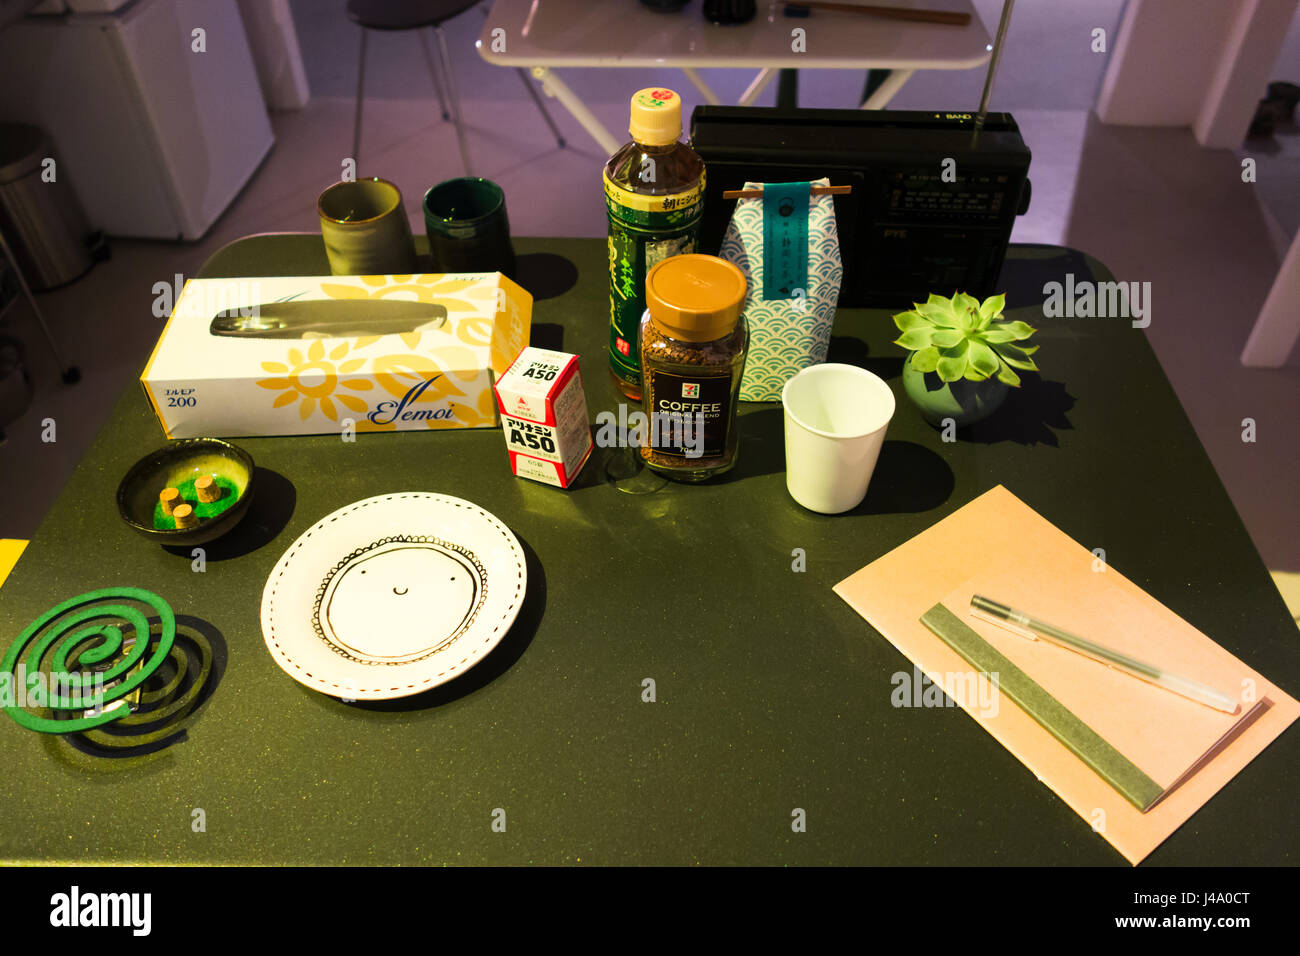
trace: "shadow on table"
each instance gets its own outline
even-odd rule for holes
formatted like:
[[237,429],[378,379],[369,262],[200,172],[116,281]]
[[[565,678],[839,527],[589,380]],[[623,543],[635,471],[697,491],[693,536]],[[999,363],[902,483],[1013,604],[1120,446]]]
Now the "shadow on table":
[[535,301],[556,297],[574,287],[578,278],[578,268],[570,261],[562,256],[552,253],[531,253],[516,256],[516,282],[531,294]]
[[1002,407],[989,418],[957,430],[959,439],[989,444],[1006,441],[1024,445],[1044,444],[1053,447],[1060,447],[1056,431],[1074,429],[1067,415],[1076,402],[1061,382],[1043,380],[1037,375],[1022,373],[1022,386],[1011,389]]
[[904,360],[903,356],[872,356],[866,343],[856,337],[846,336],[838,336],[830,339],[826,362],[852,365],[866,369],[885,381],[901,376]]
[[1050,282],[1061,283],[1066,274],[1072,274],[1076,281],[1094,281],[1095,277],[1085,255],[1075,249],[1043,244],[1017,244],[1014,258],[1009,257],[1003,276],[1009,307],[1016,309],[1027,308],[1039,311],[1048,294],[1046,288]]
[[[221,682],[227,666],[228,652],[224,637],[211,623],[190,615],[178,614],[172,652],[156,672],[141,685],[140,703],[129,716],[89,731],[63,735],[46,742],[56,746],[60,741],[85,756],[113,760],[156,755],[187,739],[187,730],[198,719],[203,708]],[[161,620],[152,617],[149,622],[155,637]],[[95,760],[95,767],[105,769],[113,765]]]
[[563,352],[563,326],[557,323],[532,323],[530,331],[529,343],[531,347]]
[[527,592],[517,618],[504,638],[482,661],[454,680],[416,695],[390,700],[344,702],[346,706],[360,710],[391,712],[431,709],[462,698],[486,686],[509,670],[522,655],[535,636],[545,611],[547,590],[545,572],[532,546],[515,532],[526,557]]
[[767,404],[737,417],[738,437],[739,444],[737,461],[733,469],[708,483],[724,484],[751,477],[779,472],[785,470],[783,407],[779,404]]
[[[288,523],[294,512],[296,503],[296,490],[289,480],[277,472],[258,466],[254,473],[254,495],[247,514],[236,526],[223,536],[202,546],[205,552],[204,559],[208,561],[219,561],[242,556],[262,547],[274,539]],[[190,547],[164,547],[170,553],[190,559],[194,549]]]
[[870,515],[923,512],[936,508],[948,500],[955,486],[955,476],[945,460],[932,450],[912,442],[897,440],[885,440],[864,500],[848,515]]

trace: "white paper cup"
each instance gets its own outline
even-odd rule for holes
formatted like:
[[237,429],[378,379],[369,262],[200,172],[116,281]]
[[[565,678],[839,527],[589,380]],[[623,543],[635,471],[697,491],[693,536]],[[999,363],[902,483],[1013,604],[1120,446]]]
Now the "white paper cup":
[[889,386],[879,377],[860,367],[842,364],[827,363],[808,366],[784,384],[783,394],[787,489],[795,501],[811,511],[835,515],[855,508],[864,498],[889,424],[895,409],[895,399]]

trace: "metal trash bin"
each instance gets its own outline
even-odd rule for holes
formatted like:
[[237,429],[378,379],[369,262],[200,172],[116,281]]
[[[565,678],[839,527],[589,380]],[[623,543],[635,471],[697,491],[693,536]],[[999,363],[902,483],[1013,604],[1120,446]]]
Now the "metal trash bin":
[[[93,263],[91,232],[65,171],[55,157],[53,143],[43,129],[26,124],[4,123],[0,125],[0,226],[24,275],[32,289],[41,290],[61,285],[82,275]],[[47,159],[55,159],[53,181],[46,181]]]

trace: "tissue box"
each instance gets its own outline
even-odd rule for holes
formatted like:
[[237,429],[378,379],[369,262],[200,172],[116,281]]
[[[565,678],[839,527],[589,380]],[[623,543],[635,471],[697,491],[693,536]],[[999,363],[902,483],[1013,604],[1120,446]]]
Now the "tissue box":
[[593,445],[585,396],[579,371],[579,361],[577,355],[536,348],[525,348],[496,386],[504,432],[513,474],[564,488],[568,487],[589,458]]
[[[532,296],[499,273],[465,275],[339,276],[192,280],[187,282],[140,381],[168,437],[251,436],[415,430],[495,426],[496,410],[492,386],[529,339]],[[246,325],[289,325],[253,336],[212,334],[213,317],[226,312],[258,313]],[[419,322],[375,305],[379,299],[427,304]],[[297,331],[297,323],[319,324],[323,318],[326,331]],[[314,300],[329,304],[312,310]]]

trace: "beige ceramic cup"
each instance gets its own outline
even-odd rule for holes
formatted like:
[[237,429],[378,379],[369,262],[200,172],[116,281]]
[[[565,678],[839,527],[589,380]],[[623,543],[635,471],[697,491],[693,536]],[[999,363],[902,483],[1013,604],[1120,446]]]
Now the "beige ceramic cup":
[[324,242],[332,275],[365,275],[410,274],[415,271],[415,256],[411,230],[403,205],[401,193],[393,183],[378,178],[335,183],[320,194],[317,205]]

